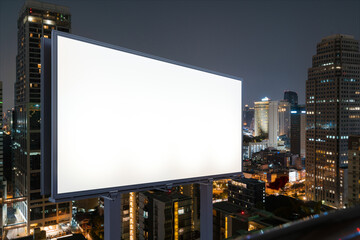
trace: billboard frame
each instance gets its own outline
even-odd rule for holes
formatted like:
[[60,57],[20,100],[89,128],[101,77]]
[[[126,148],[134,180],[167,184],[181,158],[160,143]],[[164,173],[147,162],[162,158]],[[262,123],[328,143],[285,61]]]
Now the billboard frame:
[[[45,194],[45,190],[51,188],[51,196],[49,199],[54,202],[73,201],[71,200],[83,199],[105,195],[115,192],[123,193],[137,191],[144,191],[154,189],[185,184],[200,183],[205,183],[214,180],[228,178],[241,174],[242,168],[242,156],[239,156],[240,162],[240,171],[225,174],[213,175],[191,178],[172,180],[163,181],[151,183],[138,184],[118,187],[114,187],[65,193],[58,194],[57,170],[57,158],[58,154],[57,150],[57,125],[57,89],[58,75],[57,62],[58,36],[64,37],[107,48],[132,54],[188,68],[240,81],[242,87],[242,79],[238,77],[213,71],[206,69],[197,67],[160,57],[121,47],[105,43],[79,36],[54,30],[51,36],[51,79],[46,79],[48,75],[44,75],[44,81],[51,82],[51,94],[43,94],[43,96],[51,96],[51,99],[44,99],[43,103],[50,102],[51,106],[51,112],[49,112],[49,108],[42,108],[43,114],[46,115],[51,116],[50,123],[41,125],[41,132],[50,131],[51,133],[51,139],[49,144],[43,145],[41,146],[42,148],[51,146],[51,164],[45,164],[48,160],[42,155],[42,166],[44,166],[44,171],[51,171],[51,183],[46,183],[48,181],[43,181],[42,190]],[[45,69],[49,69],[49,61],[45,61],[41,63]],[[240,133],[240,142],[242,143],[242,133]],[[242,120],[239,124],[242,131]],[[242,103],[242,93],[240,97],[241,105]],[[240,113],[242,117],[242,110],[240,107]],[[49,88],[43,90],[49,92]],[[242,145],[240,147],[240,152],[242,152]]]

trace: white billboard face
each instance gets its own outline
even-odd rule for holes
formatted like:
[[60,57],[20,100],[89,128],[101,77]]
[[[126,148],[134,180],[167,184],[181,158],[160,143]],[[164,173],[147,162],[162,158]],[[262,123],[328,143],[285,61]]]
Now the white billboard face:
[[57,195],[79,192],[138,185],[235,173],[241,171],[242,120],[241,115],[241,81],[211,73],[194,69],[163,61],[120,50],[74,37],[70,35],[57,33],[53,51],[55,55],[55,80],[53,84],[53,110],[55,134],[53,161]]

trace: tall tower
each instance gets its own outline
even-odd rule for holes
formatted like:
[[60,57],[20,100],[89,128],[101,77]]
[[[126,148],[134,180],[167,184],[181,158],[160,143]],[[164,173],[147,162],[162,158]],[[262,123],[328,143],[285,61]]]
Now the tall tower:
[[305,157],[305,146],[304,142],[305,136],[304,137],[305,131],[306,113],[305,106],[303,105],[298,105],[291,108],[291,125],[290,144],[291,148],[290,150],[292,154],[296,154],[303,158]]
[[14,193],[15,197],[26,196],[28,201],[17,203],[17,207],[22,216],[27,223],[27,231],[33,228],[38,227],[44,228],[46,226],[53,225],[57,226],[58,223],[71,221],[71,203],[65,203],[55,204],[48,201],[48,196],[42,196],[40,193],[40,110],[41,106],[40,99],[40,75],[41,71],[40,56],[41,50],[40,45],[41,37],[50,38],[52,30],[70,32],[71,26],[71,19],[69,8],[52,4],[33,1],[27,1],[20,11],[17,24],[18,30],[18,52],[16,60],[15,109],[16,117],[14,139],[14,155],[15,179]]
[[246,104],[243,110],[243,127],[248,128],[246,129],[252,130],[253,128],[254,111],[254,108],[252,108],[247,105]]
[[306,83],[306,109],[307,113],[306,138],[306,196],[308,200],[323,201],[328,205],[339,207],[343,207],[345,203],[344,168],[348,163],[348,138],[349,134],[360,134],[360,63],[359,42],[352,36],[338,34],[323,38],[321,42],[317,44],[317,52],[312,59],[312,66],[308,71],[308,79]]
[[279,107],[279,101],[270,101],[269,105],[268,118],[268,131],[269,147],[277,147],[278,143],[279,122],[279,115],[278,111]]
[[284,92],[284,100],[287,100],[291,105],[291,107],[299,105],[298,104],[298,94],[296,92],[287,90],[285,91]]
[[255,113],[254,111],[255,127],[254,125],[255,131],[255,136],[259,136],[263,135],[268,136],[268,119],[269,107],[269,103],[270,99],[266,97],[261,100],[263,101],[256,102],[254,103],[254,107]]

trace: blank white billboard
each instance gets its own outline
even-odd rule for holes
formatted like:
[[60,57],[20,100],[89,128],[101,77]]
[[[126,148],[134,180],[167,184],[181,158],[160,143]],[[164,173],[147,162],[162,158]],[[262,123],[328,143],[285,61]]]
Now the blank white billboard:
[[62,194],[153,183],[202,177],[241,172],[242,154],[241,81],[227,77],[144,56],[130,51],[85,40],[58,33],[54,36],[56,41],[53,45],[53,54],[57,55],[54,67],[56,74],[53,83],[53,103],[55,134],[55,165],[57,194]]

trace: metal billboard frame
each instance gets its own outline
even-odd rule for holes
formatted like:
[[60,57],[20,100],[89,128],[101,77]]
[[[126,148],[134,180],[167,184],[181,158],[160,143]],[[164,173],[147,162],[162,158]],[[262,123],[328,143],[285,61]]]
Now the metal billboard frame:
[[[242,163],[240,171],[222,174],[191,178],[172,180],[150,183],[139,184],[119,187],[115,187],[58,194],[57,185],[57,101],[57,56],[58,36],[60,36],[120,51],[152,59],[217,75],[240,81],[243,80],[238,77],[209,70],[167,59],[125,48],[105,43],[79,36],[54,30],[52,32],[51,39],[47,39],[43,38],[42,44],[43,48],[42,55],[42,105],[41,110],[42,122],[41,126],[42,140],[41,148],[42,152],[41,158],[42,172],[41,188],[42,194],[51,194],[50,201],[57,202],[70,201],[108,195],[115,192],[120,193],[143,191],[160,188],[166,188],[173,186],[196,183],[207,183],[213,180],[228,178],[241,174],[242,168]],[[240,141],[242,144],[242,134],[240,134]],[[49,164],[49,157],[51,154],[51,164]],[[239,156],[240,161],[242,161],[242,156]],[[51,172],[51,176],[49,176],[48,172]],[[242,102],[242,93],[240,99]],[[242,116],[242,109],[240,109],[241,113]],[[242,121],[240,125],[242,128]],[[242,146],[240,146],[242,153]]]

